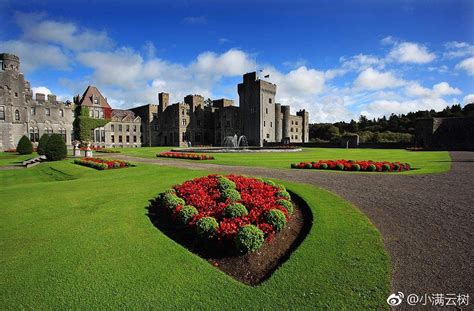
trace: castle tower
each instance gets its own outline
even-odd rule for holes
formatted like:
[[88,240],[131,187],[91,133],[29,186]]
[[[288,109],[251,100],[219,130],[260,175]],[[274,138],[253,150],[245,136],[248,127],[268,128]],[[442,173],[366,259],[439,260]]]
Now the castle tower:
[[169,103],[169,94],[167,93],[162,92],[158,94],[159,104],[158,111],[161,112],[162,112],[168,107]]
[[20,72],[20,62],[19,57],[13,54],[5,53],[1,53],[0,56],[0,64],[1,70],[6,71],[12,71],[18,73]]
[[243,83],[238,84],[239,101],[241,113],[241,122],[242,134],[246,136],[250,145],[262,146],[264,142],[275,142],[275,105],[276,85],[266,81],[261,80],[257,78],[256,72],[252,72],[243,75]]
[[296,115],[302,117],[302,142],[304,143],[309,142],[309,112],[304,109],[303,109],[299,111],[298,111]]
[[184,98],[184,102],[190,106],[191,113],[192,112],[194,112],[199,106],[202,110],[204,107],[204,98],[200,95],[188,95]]
[[282,140],[282,122],[283,117],[281,109],[281,105],[280,103],[276,103],[275,106],[275,141],[277,142],[281,142]]
[[284,106],[281,106],[282,116],[283,114],[282,125],[282,137],[283,141],[288,140],[289,142],[290,134],[290,127],[291,129],[290,122],[290,106],[286,105],[282,105]]

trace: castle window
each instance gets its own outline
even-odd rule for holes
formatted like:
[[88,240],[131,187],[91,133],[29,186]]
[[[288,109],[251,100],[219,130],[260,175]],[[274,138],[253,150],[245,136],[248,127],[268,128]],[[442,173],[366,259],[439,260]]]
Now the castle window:
[[35,139],[34,134],[34,130],[31,126],[29,130],[30,136],[30,141],[34,141],[34,137]]
[[295,128],[295,131],[298,132],[298,128]]
[[266,126],[266,122],[264,120],[264,125],[263,123],[264,127]]
[[187,122],[186,119],[183,119],[182,121],[182,125],[185,126],[186,126]]
[[95,118],[99,118],[99,111],[97,110],[95,110]]
[[114,132],[115,131],[115,127],[112,123],[111,127],[111,131]]
[[34,115],[36,115],[36,107],[31,107],[31,111],[30,109],[31,113],[32,117]]
[[119,132],[122,132],[122,126],[123,125],[119,124]]
[[272,127],[272,121],[270,124],[270,127]]
[[33,142],[38,142],[39,140],[39,131],[38,127],[35,127],[34,130],[34,138]]
[[18,97],[18,92],[15,92],[15,97]]
[[182,132],[182,141],[185,142],[186,140],[186,133],[184,132]]
[[292,121],[291,124],[294,125],[294,121]]
[[269,102],[271,105],[272,101],[272,98],[269,98]]
[[100,110],[99,112],[99,116],[100,118],[104,118],[104,114],[103,110]]
[[298,135],[295,135],[295,139],[298,139]]
[[133,136],[133,142],[136,143],[137,141],[137,136]]
[[99,103],[99,98],[98,97],[94,97],[94,105],[98,105]]
[[129,143],[130,141],[130,136],[127,135],[126,138],[126,142]]
[[266,114],[268,114],[268,108],[266,108]]
[[182,111],[182,114],[184,117],[185,113],[184,108]]
[[295,121],[295,125],[298,125],[298,121]]
[[20,121],[20,114],[19,110],[15,110],[15,121]]
[[270,137],[270,134],[268,132],[266,135],[267,139],[271,138]]
[[101,130],[101,142],[105,142],[105,130],[103,127]]
[[114,135],[111,135],[111,142],[114,143],[115,143],[115,139]]
[[65,143],[67,141],[66,134],[66,129],[60,129],[60,133]]
[[226,127],[230,127],[230,121],[226,121]]
[[293,132],[293,128],[290,128],[290,131]]
[[122,143],[122,137],[123,136],[119,135],[119,143]]
[[0,106],[0,120],[5,120],[5,108],[4,106]]
[[133,127],[133,131],[136,132],[137,131],[137,127],[135,124]]
[[64,117],[64,110],[62,109],[59,110],[60,113],[60,117]]
[[51,114],[50,108],[45,108],[45,114],[46,116],[50,116]]
[[128,125],[126,125],[126,132],[129,132],[130,130],[130,126]]

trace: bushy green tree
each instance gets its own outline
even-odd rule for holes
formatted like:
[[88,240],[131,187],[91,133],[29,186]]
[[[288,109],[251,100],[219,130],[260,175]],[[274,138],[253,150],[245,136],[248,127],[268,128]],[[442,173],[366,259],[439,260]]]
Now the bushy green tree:
[[24,135],[25,136],[22,136],[18,143],[17,148],[17,152],[20,154],[31,154],[33,151],[33,146],[31,142],[28,137]]
[[52,161],[56,161],[64,159],[67,157],[67,147],[61,135],[57,134],[52,134],[49,139],[46,145],[45,152],[45,154],[47,158],[47,160]]
[[37,153],[40,155],[45,155],[45,152],[46,146],[49,140],[50,136],[47,134],[43,134],[40,139],[38,145],[37,149]]

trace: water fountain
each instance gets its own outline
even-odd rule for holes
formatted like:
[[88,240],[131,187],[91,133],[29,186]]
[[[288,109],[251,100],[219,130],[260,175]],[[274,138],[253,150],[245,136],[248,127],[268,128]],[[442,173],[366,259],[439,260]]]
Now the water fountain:
[[222,147],[235,148],[244,147],[248,147],[248,142],[246,136],[242,135],[239,138],[237,134],[233,135],[235,136],[227,136],[225,137],[222,145],[224,146]]

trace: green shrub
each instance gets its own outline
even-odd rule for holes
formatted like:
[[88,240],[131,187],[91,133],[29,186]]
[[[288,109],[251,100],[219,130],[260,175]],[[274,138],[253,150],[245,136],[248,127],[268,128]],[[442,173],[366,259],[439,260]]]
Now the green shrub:
[[48,160],[51,161],[55,161],[65,159],[67,156],[67,148],[65,143],[61,135],[57,134],[52,134],[49,139],[46,145],[45,150],[45,154]]
[[280,191],[286,191],[286,187],[282,184],[278,184],[277,187]]
[[293,206],[292,202],[288,201],[289,200],[279,199],[281,200],[277,200],[276,203],[277,204],[281,206],[287,210],[289,216],[290,215],[292,214],[294,210],[294,206]]
[[241,227],[238,232],[235,238],[236,247],[241,251],[246,252],[252,252],[257,250],[263,245],[264,241],[264,232],[254,225],[246,225]]
[[198,210],[193,206],[189,205],[185,205],[187,206],[182,207],[180,211],[178,213],[178,217],[180,221],[184,224],[186,224],[191,220],[194,215],[198,214]]
[[388,164],[383,164],[382,167],[382,171],[390,171],[390,165]]
[[50,137],[48,134],[43,134],[40,139],[38,145],[37,149],[37,153],[40,155],[45,155],[45,150]]
[[277,185],[271,180],[264,180],[264,183],[271,186],[275,187]]
[[171,188],[166,189],[163,193],[166,194],[174,194],[175,196],[176,192],[175,189]]
[[265,216],[266,221],[277,231],[281,231],[284,227],[286,223],[286,219],[285,214],[280,210],[276,209],[272,209],[266,213]]
[[230,218],[238,217],[246,215],[248,215],[248,212],[246,208],[243,204],[239,203],[235,203],[227,206],[224,211],[224,216]]
[[310,169],[312,168],[312,164],[308,163],[305,165],[305,168]]
[[31,154],[33,151],[33,146],[31,142],[27,136],[22,136],[18,143],[17,147],[16,149],[19,154]]
[[291,168],[297,168],[297,164],[295,163],[291,163]]
[[185,201],[181,198],[178,197],[174,194],[168,193],[163,196],[163,201],[166,207],[170,209],[174,209],[178,206],[183,206],[185,205]]
[[230,189],[234,189],[236,188],[236,184],[234,182],[227,178],[222,176],[220,176],[217,178],[218,182],[218,187],[221,191],[223,190]]
[[223,200],[230,199],[231,202],[233,202],[237,201],[241,199],[240,193],[236,190],[232,189],[226,189],[221,192],[221,197]]
[[370,164],[367,168],[367,171],[374,172],[372,171],[376,171],[376,166],[374,164]]
[[352,164],[352,170],[356,171],[360,171],[360,165],[358,164]]
[[217,221],[214,217],[204,217],[200,219],[199,219],[196,224],[196,230],[198,234],[202,237],[204,237],[209,238],[213,236],[216,230],[219,226],[218,222]]
[[394,164],[394,171],[399,171],[400,167],[398,164]]
[[339,170],[344,170],[344,165],[340,163],[337,163],[336,165],[336,169]]
[[322,169],[327,169],[328,167],[329,166],[325,163],[323,163],[319,165],[319,168]]
[[290,194],[286,191],[278,191],[276,194],[277,197],[279,198],[283,198],[289,200],[291,200],[291,198]]

